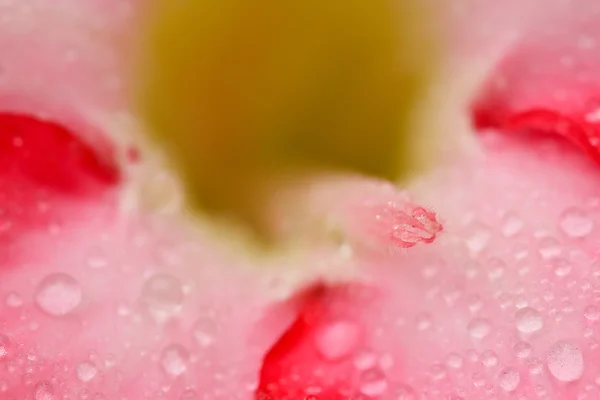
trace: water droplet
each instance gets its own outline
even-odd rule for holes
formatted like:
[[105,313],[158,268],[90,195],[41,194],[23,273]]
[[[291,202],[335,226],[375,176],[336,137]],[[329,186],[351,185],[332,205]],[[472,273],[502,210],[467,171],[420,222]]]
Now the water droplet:
[[34,400],[55,400],[54,389],[50,382],[44,381],[37,384],[34,390]]
[[557,256],[561,254],[561,250],[560,243],[553,237],[548,236],[541,238],[538,245],[538,249],[541,256],[545,259],[549,259]]
[[587,212],[579,208],[573,207],[565,210],[559,219],[559,228],[568,236],[574,238],[582,238],[587,236],[594,229],[594,221],[587,213]]
[[86,262],[89,267],[95,269],[105,268],[108,263],[107,257],[102,248],[97,247],[93,247],[88,253]]
[[455,353],[451,353],[447,356],[446,361],[446,365],[450,368],[456,369],[460,369],[462,367],[463,363],[463,358],[459,355]]
[[35,295],[36,302],[40,309],[46,313],[53,316],[63,316],[72,312],[80,305],[82,298],[82,291],[78,281],[69,275],[62,273],[48,275],[39,285]]
[[337,321],[327,325],[318,331],[315,336],[315,342],[318,352],[326,359],[332,361],[338,360],[347,356],[355,349],[359,341],[360,333],[359,327],[356,323],[349,321]]
[[11,308],[15,308],[19,307],[23,305],[23,301],[21,297],[16,293],[12,292],[7,295],[6,300],[6,305]]
[[376,356],[374,352],[367,350],[361,350],[363,351],[358,351],[354,358],[354,365],[357,369],[362,370],[367,370],[373,367],[376,363]]
[[597,321],[600,317],[600,309],[593,305],[588,305],[584,310],[584,317],[590,321]]
[[202,317],[196,321],[192,329],[192,334],[194,338],[199,345],[204,348],[209,347],[213,344],[218,333],[218,326],[215,320],[211,318],[207,317]]
[[517,311],[515,315],[516,322],[516,326],[519,331],[527,334],[539,331],[543,326],[543,320],[541,314],[535,309],[530,307],[526,307]]
[[552,261],[552,269],[554,273],[556,276],[561,278],[567,276],[571,272],[572,268],[572,264],[564,259],[558,258]]
[[476,224],[475,226],[471,227],[471,232],[466,240],[466,244],[470,251],[474,253],[478,253],[482,251],[486,248],[491,237],[491,230],[483,225]]
[[481,358],[482,363],[485,367],[490,368],[496,366],[498,363],[498,357],[494,351],[492,350],[487,350],[482,353]]
[[371,397],[377,397],[383,395],[387,390],[388,386],[388,382],[385,376],[381,370],[377,369],[371,369],[362,373],[360,379],[360,392],[365,395]]
[[76,371],[78,379],[83,382],[87,382],[94,378],[97,372],[97,368],[96,367],[93,363],[89,362],[83,362],[78,365]]
[[432,324],[432,318],[430,314],[426,313],[422,313],[418,315],[417,315],[416,319],[417,329],[421,331],[427,330],[427,329],[431,328]]
[[532,351],[532,348],[530,344],[522,341],[517,343],[513,346],[513,349],[517,358],[523,359],[527,358],[531,355]]
[[191,389],[187,389],[181,394],[180,399],[181,400],[196,400],[200,398],[198,394],[195,390]]
[[176,278],[172,276],[164,274],[155,274],[146,281],[142,290],[141,297],[142,303],[146,305],[151,315],[159,322],[164,322],[178,312],[183,302],[184,296],[180,281]]
[[163,351],[161,357],[161,364],[164,371],[169,375],[174,377],[178,376],[182,374],[187,370],[187,366],[189,359],[190,355],[186,348],[178,344],[173,344],[166,347]]
[[584,369],[584,363],[583,356],[580,349],[572,343],[565,341],[559,341],[552,346],[548,355],[547,362],[549,371],[558,381],[567,382],[578,380],[582,376]]
[[502,226],[502,234],[506,237],[510,237],[514,236],[520,232],[524,226],[523,220],[516,215],[511,213],[506,215],[503,219]]
[[2,334],[0,334],[0,361],[7,358],[10,353],[12,346],[11,348],[11,343],[8,337]]
[[485,319],[481,318],[474,318],[468,325],[467,329],[472,338],[481,339],[487,337],[491,331],[491,326],[489,322]]
[[499,377],[499,384],[502,389],[507,392],[512,392],[516,389],[520,381],[520,376],[519,372],[514,369],[510,368],[506,368],[500,372]]

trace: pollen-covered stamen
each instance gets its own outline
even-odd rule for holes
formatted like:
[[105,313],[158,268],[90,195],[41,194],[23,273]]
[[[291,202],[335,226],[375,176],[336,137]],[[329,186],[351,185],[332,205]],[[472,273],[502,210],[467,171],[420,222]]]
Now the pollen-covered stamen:
[[[420,243],[431,243],[442,230],[442,226],[438,220],[435,213],[415,203],[406,192],[389,183],[364,179],[348,178],[321,179],[306,186],[301,187],[304,191],[295,192],[277,203],[285,206],[280,227],[286,233],[304,230],[311,234],[324,232],[358,245],[376,248],[408,248]],[[300,211],[295,215],[285,214],[290,208],[290,204],[297,204]]]

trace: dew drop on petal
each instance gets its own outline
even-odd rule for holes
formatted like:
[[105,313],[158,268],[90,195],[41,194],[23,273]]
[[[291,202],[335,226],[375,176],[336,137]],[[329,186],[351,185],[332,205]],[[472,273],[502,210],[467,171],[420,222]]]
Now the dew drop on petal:
[[485,319],[481,318],[475,318],[469,323],[467,328],[469,333],[473,338],[480,339],[484,338],[490,334],[491,330],[491,326],[489,322]]
[[200,397],[198,393],[194,390],[192,389],[186,389],[181,395],[179,400],[198,400]]
[[166,347],[162,352],[160,362],[163,369],[167,374],[174,377],[178,376],[182,374],[187,370],[187,366],[190,356],[188,350],[184,347],[178,344],[173,344]]
[[83,382],[87,382],[93,379],[95,376],[97,372],[97,368],[96,367],[93,363],[89,362],[83,362],[78,365],[76,371],[78,379]]
[[538,246],[538,250],[543,259],[549,259],[560,255],[562,250],[560,244],[556,238],[549,236],[540,239]]
[[358,344],[360,335],[360,329],[356,323],[349,321],[336,321],[320,329],[315,335],[315,344],[318,351],[325,359],[332,361],[338,360],[347,356],[353,352]]
[[0,361],[4,359],[9,355],[11,348],[11,343],[8,337],[2,334],[0,334]]
[[526,307],[517,311],[515,315],[516,325],[517,329],[521,332],[526,334],[536,332],[543,328],[543,320],[541,314],[535,309],[530,307]]
[[50,382],[44,381],[37,384],[34,390],[34,400],[55,400],[54,389]]
[[456,369],[460,369],[463,365],[463,358],[459,355],[456,353],[450,353],[446,358],[446,364],[449,368]]
[[582,376],[584,369],[584,363],[583,356],[580,349],[572,343],[565,341],[559,341],[552,346],[548,354],[547,361],[548,368],[551,374],[558,380],[564,382],[569,382],[577,380]]
[[579,208],[573,207],[564,211],[559,218],[559,228],[568,236],[572,238],[583,238],[590,234],[594,227],[594,221],[587,213],[587,212]]
[[192,329],[192,334],[195,340],[199,346],[204,348],[208,347],[212,345],[216,339],[218,332],[218,326],[216,321],[211,318],[204,317],[197,320],[194,325]]
[[518,371],[512,368],[506,368],[500,372],[499,377],[499,384],[502,389],[507,392],[512,392],[516,389],[520,381],[520,375]]
[[150,277],[145,283],[141,295],[141,301],[145,305],[152,316],[159,322],[164,322],[174,315],[180,308],[183,303],[184,295],[180,281],[175,277],[165,274],[157,274]]
[[387,391],[388,387],[388,382],[385,376],[381,370],[375,368],[366,371],[361,374],[360,381],[360,392],[365,395],[371,397],[377,397],[383,395]]
[[588,305],[584,310],[584,315],[587,320],[592,321],[597,321],[600,317],[600,309],[597,307],[593,305]]
[[79,282],[69,275],[62,273],[48,275],[39,285],[35,295],[35,300],[40,309],[51,316],[63,316],[72,312],[80,305],[82,298],[82,290]]
[[6,300],[6,305],[11,308],[15,308],[19,307],[23,305],[23,301],[21,297],[17,293],[13,292],[12,292],[7,295]]
[[522,341],[517,343],[513,346],[514,353],[515,351],[515,356],[520,359],[525,359],[529,357],[532,353],[532,348],[530,344]]
[[506,237],[511,237],[517,235],[521,231],[524,226],[523,220],[516,215],[511,213],[506,215],[503,219],[502,224],[502,234]]
[[498,357],[496,353],[492,350],[487,350],[482,353],[481,357],[481,361],[484,366],[488,368],[495,367],[498,363]]

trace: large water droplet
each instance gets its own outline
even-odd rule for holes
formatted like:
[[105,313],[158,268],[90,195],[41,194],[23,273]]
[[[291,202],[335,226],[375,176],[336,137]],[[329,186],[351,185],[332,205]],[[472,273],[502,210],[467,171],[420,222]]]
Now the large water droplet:
[[527,334],[535,332],[540,330],[543,326],[543,320],[541,314],[535,309],[530,307],[526,307],[517,311],[515,315],[516,322],[516,326],[519,331]]
[[469,323],[467,328],[472,338],[481,339],[489,335],[491,331],[491,326],[489,322],[485,319],[481,318],[475,318]]
[[506,368],[500,372],[499,377],[499,384],[501,388],[505,391],[510,392],[515,391],[520,381],[520,376],[519,372],[512,368]]
[[349,355],[356,347],[359,341],[360,333],[360,329],[356,323],[349,321],[337,321],[327,325],[318,331],[315,336],[315,342],[318,352],[325,358],[331,361],[338,360]]
[[565,210],[559,219],[559,228],[568,236],[574,238],[582,238],[587,236],[594,229],[594,221],[587,213],[587,212],[579,208],[573,207]]
[[180,375],[184,373],[187,369],[187,365],[189,361],[190,355],[186,348],[178,344],[173,344],[166,347],[163,351],[161,355],[161,365],[164,371],[169,375],[175,377]]
[[180,281],[176,278],[172,276],[164,274],[156,274],[149,278],[142,289],[141,300],[146,306],[153,317],[160,322],[164,322],[173,316],[180,308],[183,302],[184,296]]
[[54,389],[50,382],[44,381],[37,384],[34,390],[34,400],[55,400]]
[[80,305],[82,298],[82,291],[78,281],[69,275],[62,273],[48,275],[39,285],[35,295],[36,302],[40,309],[52,316],[63,316],[72,312]]
[[78,379],[83,382],[87,382],[94,378],[97,372],[97,368],[96,367],[93,363],[89,362],[83,362],[78,365],[76,371]]
[[579,348],[570,342],[564,341],[559,341],[552,346],[548,355],[547,362],[549,370],[554,377],[559,381],[568,382],[578,380],[582,376],[584,369],[584,363],[583,356]]

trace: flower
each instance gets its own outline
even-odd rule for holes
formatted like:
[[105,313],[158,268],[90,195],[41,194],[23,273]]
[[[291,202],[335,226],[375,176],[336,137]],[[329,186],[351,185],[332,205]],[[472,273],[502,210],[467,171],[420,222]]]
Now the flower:
[[[449,64],[432,102],[440,116],[425,122],[444,123],[444,137],[429,150],[440,151],[438,166],[407,185],[407,193],[390,184],[354,177],[321,177],[292,195],[304,207],[299,214],[280,217],[282,236],[291,230],[305,232],[292,249],[264,258],[250,253],[241,240],[223,242],[210,225],[190,219],[181,208],[181,194],[177,181],[164,166],[156,150],[138,146],[140,129],[127,118],[128,92],[123,67],[113,60],[126,60],[126,28],[134,23],[138,3],[64,0],[48,5],[43,0],[3,4],[2,69],[0,128],[0,210],[0,399],[73,399],[273,399],[434,399],[540,398],[561,400],[598,398],[598,325],[600,318],[598,243],[600,198],[597,145],[596,72],[599,8],[590,1],[546,1],[541,11],[539,1],[500,2],[459,1],[451,15],[463,24],[449,23]],[[327,216],[327,240],[317,236],[323,216]],[[463,119],[469,117],[476,129],[466,128]],[[460,81],[456,92],[447,84]]]

